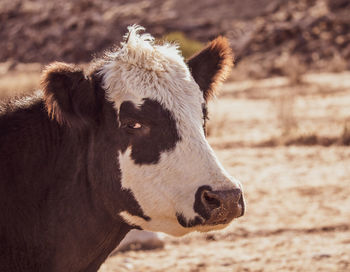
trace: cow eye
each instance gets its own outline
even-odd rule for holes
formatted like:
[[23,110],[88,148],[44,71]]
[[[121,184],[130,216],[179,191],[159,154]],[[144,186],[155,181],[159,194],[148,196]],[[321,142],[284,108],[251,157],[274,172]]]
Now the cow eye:
[[136,122],[134,123],[132,123],[128,124],[128,128],[134,129],[138,129],[142,127],[142,125],[140,123]]
[[127,133],[133,135],[133,134],[140,135],[148,134],[150,129],[148,125],[138,121],[128,119],[130,120],[124,120],[124,122],[122,122],[122,126],[121,126]]
[[134,121],[130,122],[129,122],[125,124],[125,127],[130,130],[134,130],[141,129],[143,127],[141,123]]

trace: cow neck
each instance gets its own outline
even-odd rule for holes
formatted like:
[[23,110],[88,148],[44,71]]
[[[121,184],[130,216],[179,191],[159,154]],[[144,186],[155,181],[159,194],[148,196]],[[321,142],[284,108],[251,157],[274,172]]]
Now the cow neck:
[[[81,128],[77,130],[59,124],[47,115],[43,101],[39,99],[30,104],[16,109],[1,118],[1,127],[7,131],[3,136],[2,155],[7,154],[9,161],[15,161],[4,171],[0,171],[0,176],[12,182],[4,185],[8,193],[0,202],[6,206],[7,201],[11,202],[13,210],[21,210],[14,216],[4,210],[2,216],[6,225],[0,225],[8,235],[4,245],[8,244],[7,256],[23,256],[21,263],[25,271],[96,271],[110,253],[131,228],[120,219],[117,215],[122,208],[122,199],[129,197],[125,195],[116,195],[120,190],[120,173],[117,162],[113,161],[117,155],[114,140],[106,141],[114,130],[103,123],[87,128]],[[16,241],[16,247],[12,245]]]
[[64,128],[59,132],[62,136],[60,152],[67,152],[67,154],[58,154],[62,158],[69,158],[62,169],[69,173],[70,178],[68,188],[74,192],[65,205],[63,217],[56,218],[57,224],[62,226],[62,221],[66,224],[56,233],[57,243],[57,254],[55,258],[55,266],[58,271],[70,270],[75,271],[96,271],[108,256],[111,251],[115,248],[131,228],[116,215],[124,208],[125,202],[131,197],[126,193],[120,192],[120,173],[117,158],[118,143],[116,135],[115,121],[109,120],[114,117],[114,112],[109,112],[108,105],[102,105],[103,118],[90,127],[75,130]]

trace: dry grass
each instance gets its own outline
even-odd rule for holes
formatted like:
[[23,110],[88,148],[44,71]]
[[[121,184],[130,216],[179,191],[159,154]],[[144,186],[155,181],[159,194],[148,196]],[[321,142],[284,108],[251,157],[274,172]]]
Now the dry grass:
[[281,131],[281,137],[287,137],[296,132],[298,128],[297,120],[295,114],[295,101],[296,97],[294,93],[288,89],[284,92],[282,91],[280,95],[273,100],[273,103],[276,109],[276,114],[278,122],[278,125]]
[[348,120],[346,120],[344,124],[343,132],[342,133],[339,139],[339,143],[343,144],[344,145],[350,145],[350,121]]
[[307,146],[314,145],[328,146],[333,145],[349,145],[349,122],[350,114],[348,110],[350,106],[350,74],[345,72],[334,74],[302,74],[302,79],[295,80],[296,76],[275,78],[259,80],[249,80],[238,82],[232,82],[224,86],[221,98],[209,105],[209,116],[211,120],[208,124],[212,144],[219,148],[237,147],[242,146],[249,147],[267,147],[297,145]]
[[35,91],[39,86],[40,76],[42,65],[34,63],[34,64],[15,64],[7,62],[9,63],[0,63],[0,100],[11,96],[18,95],[25,93],[29,93]]
[[178,44],[183,56],[186,59],[190,57],[194,54],[200,51],[204,46],[205,45],[196,40],[188,38],[184,33],[180,32],[171,32],[164,36],[162,39],[167,41],[170,42],[174,42]]
[[211,120],[211,118],[207,121],[207,125],[206,129],[207,137],[215,136],[217,137],[222,136],[225,132],[222,128],[226,126],[229,121],[229,119],[227,115],[226,114],[218,113],[218,115],[216,115],[214,120]]

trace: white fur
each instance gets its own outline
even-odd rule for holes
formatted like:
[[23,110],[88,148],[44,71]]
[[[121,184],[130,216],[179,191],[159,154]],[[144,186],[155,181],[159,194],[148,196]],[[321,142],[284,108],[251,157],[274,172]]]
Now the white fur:
[[206,227],[184,228],[177,222],[176,213],[181,213],[188,219],[192,219],[197,215],[193,208],[195,194],[198,188],[203,185],[209,185],[215,190],[226,190],[240,187],[239,183],[227,174],[217,159],[205,138],[202,127],[203,123],[202,103],[204,103],[203,96],[176,46],[168,44],[156,45],[152,37],[147,34],[139,35],[138,32],[144,28],[132,26],[120,47],[117,51],[107,54],[107,59],[101,71],[103,78],[103,86],[106,90],[109,100],[115,103],[116,110],[124,100],[131,100],[137,105],[142,104],[142,98],[149,98],[157,101],[170,111],[174,117],[181,140],[172,151],[161,153],[160,161],[156,164],[148,165],[136,165],[130,156],[131,146],[123,153],[119,153],[119,161],[122,174],[122,187],[131,190],[145,214],[153,219],[148,222],[139,217],[131,215],[126,211],[122,212],[121,216],[130,223],[138,225],[147,230],[164,232],[174,235],[181,235],[194,230],[206,231],[224,227],[223,225]]

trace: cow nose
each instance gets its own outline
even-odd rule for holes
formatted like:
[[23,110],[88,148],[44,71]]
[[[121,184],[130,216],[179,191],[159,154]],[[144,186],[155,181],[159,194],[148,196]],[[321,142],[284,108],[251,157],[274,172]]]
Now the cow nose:
[[216,225],[219,224],[226,224],[238,217],[243,216],[245,207],[242,192],[239,188],[235,189],[220,191],[203,190],[201,194],[201,203],[207,215],[207,219],[204,224]]

